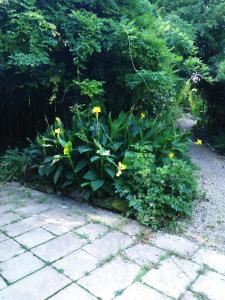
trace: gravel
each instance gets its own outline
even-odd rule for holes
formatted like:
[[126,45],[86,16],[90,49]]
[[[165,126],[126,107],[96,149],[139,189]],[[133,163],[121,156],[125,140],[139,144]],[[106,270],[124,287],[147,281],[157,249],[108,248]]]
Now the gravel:
[[[197,145],[194,144],[190,146],[189,155],[192,161],[199,169],[197,173],[199,180],[200,189],[202,192],[206,191],[206,197],[202,197],[202,199],[195,202],[193,213],[191,220],[184,222],[185,228],[185,235],[197,241],[202,244],[212,247],[221,252],[225,253],[225,157],[218,155],[205,146]],[[186,116],[183,119],[186,121],[182,123],[182,117],[180,120],[182,126],[188,125],[189,129],[193,120],[188,121]]]

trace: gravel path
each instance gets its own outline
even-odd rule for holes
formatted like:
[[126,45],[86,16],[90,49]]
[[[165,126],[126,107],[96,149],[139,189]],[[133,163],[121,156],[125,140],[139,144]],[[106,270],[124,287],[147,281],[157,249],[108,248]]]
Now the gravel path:
[[[225,157],[218,155],[211,150],[204,146],[192,145],[190,148],[189,155],[192,161],[199,169],[198,174],[201,191],[206,191],[206,198],[196,202],[193,212],[193,215],[191,221],[187,226],[186,233],[187,236],[191,237],[199,242],[206,244],[213,247],[221,252],[225,253]],[[189,130],[193,121],[193,120],[188,121],[187,116],[179,120],[181,126],[187,126]]]

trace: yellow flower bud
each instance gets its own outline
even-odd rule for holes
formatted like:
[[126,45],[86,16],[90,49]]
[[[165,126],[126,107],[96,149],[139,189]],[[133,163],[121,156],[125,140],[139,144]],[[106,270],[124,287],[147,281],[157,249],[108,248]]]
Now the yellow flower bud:
[[168,156],[170,159],[173,159],[175,155],[173,152],[170,152]]
[[100,112],[101,114],[101,107],[97,106],[95,107],[93,107],[92,112],[92,113],[96,114],[96,116],[97,118]]
[[194,143],[197,145],[202,145],[203,143],[201,139],[196,139],[198,140]]

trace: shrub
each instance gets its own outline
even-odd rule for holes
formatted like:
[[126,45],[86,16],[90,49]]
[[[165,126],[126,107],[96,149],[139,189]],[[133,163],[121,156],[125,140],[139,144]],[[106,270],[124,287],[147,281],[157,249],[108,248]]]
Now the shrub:
[[9,181],[15,180],[19,181],[23,181],[25,176],[25,173],[27,166],[31,164],[30,158],[29,157],[25,151],[20,151],[17,149],[10,149],[5,152],[5,153],[0,159],[0,180]]
[[144,148],[134,147],[133,151],[127,152],[124,160],[127,165],[126,180],[124,178],[119,180],[115,184],[115,190],[122,197],[127,200],[129,205],[131,214],[135,216],[142,224],[155,228],[170,221],[174,221],[177,217],[184,216],[189,216],[191,212],[192,201],[197,195],[197,184],[194,176],[192,167],[185,161],[175,158],[171,158],[169,162],[160,167],[155,164],[155,156]]
[[98,195],[113,194],[113,185],[114,179],[120,170],[120,165],[127,150],[134,144],[138,144],[147,148],[155,155],[157,163],[161,165],[168,160],[168,154],[173,153],[178,157],[183,157],[187,148],[187,135],[179,132],[173,124],[169,126],[167,121],[159,119],[155,120],[151,120],[146,113],[127,113],[121,112],[118,117],[113,119],[111,115],[104,114],[103,108],[99,106],[92,108],[82,108],[79,106],[74,106],[71,110],[73,115],[71,129],[65,129],[63,124],[59,118],[56,119],[55,123],[47,128],[45,135],[37,134],[36,142],[27,150],[31,157],[33,154],[32,162],[33,166],[38,166],[39,170],[39,175],[49,181],[56,187],[62,189],[68,187],[89,188],[94,192],[98,192]]
[[[191,203],[196,195],[196,183],[192,174],[193,170],[184,159],[188,144],[188,135],[180,132],[175,126],[172,115],[168,114],[153,120],[146,113],[133,111],[129,113],[122,112],[114,119],[111,114],[105,114],[103,106],[95,106],[90,108],[76,105],[71,109],[72,115],[71,128],[65,128],[61,120],[57,117],[53,125],[49,125],[44,134],[38,134],[35,142],[23,152],[18,152],[19,158],[11,158],[8,154],[3,157],[2,163],[5,167],[5,175],[14,164],[16,164],[14,179],[20,180],[24,178],[23,174],[27,165],[38,169],[37,178],[42,186],[50,184],[54,188],[63,192],[70,190],[84,190],[89,199],[104,199],[118,194],[125,204],[119,208],[128,209],[130,213],[140,220],[142,224],[151,226],[155,228],[167,221],[174,220],[176,217],[189,214],[191,209]],[[19,169],[17,163],[21,158],[21,163]],[[118,208],[118,203],[114,203]]]

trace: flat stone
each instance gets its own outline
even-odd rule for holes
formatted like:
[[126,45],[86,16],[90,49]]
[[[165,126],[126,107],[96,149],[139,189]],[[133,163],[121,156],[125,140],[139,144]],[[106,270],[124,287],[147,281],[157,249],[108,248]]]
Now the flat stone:
[[0,277],[0,290],[6,287],[7,286],[4,280]]
[[169,298],[163,295],[149,287],[138,282],[133,284],[126,289],[121,296],[116,297],[115,300],[166,300],[168,299],[169,300]]
[[67,210],[60,208],[62,209],[57,209],[49,211],[46,213],[41,215],[42,217],[42,227],[51,232],[54,234],[59,235],[63,234],[75,228],[82,226],[86,223],[86,218],[83,216],[76,214],[72,214],[71,216]]
[[8,238],[5,234],[0,232],[0,243],[8,239]]
[[215,270],[218,272],[225,274],[225,256],[214,251],[206,249],[201,249],[197,251],[192,260],[202,265],[206,265]]
[[15,209],[16,205],[11,203],[6,203],[8,204],[2,205],[0,207],[0,216],[1,216],[6,213],[11,211],[11,210]]
[[32,249],[32,252],[38,256],[46,261],[51,261],[51,262],[63,257],[68,254],[78,249],[84,245],[85,241],[81,239],[74,233],[70,232],[47,242],[46,243],[36,247]]
[[16,221],[20,219],[20,217],[16,214],[12,212],[8,212],[10,213],[6,213],[1,216],[0,221],[0,226],[3,226],[11,223]]
[[0,244],[0,262],[4,261],[10,258],[23,252],[24,252],[24,249],[16,242],[10,239],[5,241],[1,243]]
[[54,236],[54,235],[41,228],[38,228],[23,234],[15,238],[20,244],[24,245],[28,248],[31,248],[43,243],[55,237]]
[[28,217],[33,215],[35,214],[39,214],[51,208],[52,207],[48,204],[40,203],[38,204],[32,204],[28,206],[16,209],[15,212],[24,217]]
[[3,300],[43,300],[49,297],[70,283],[70,280],[50,267],[47,267],[31,275],[0,291],[0,299]]
[[1,275],[11,283],[27,275],[43,267],[44,263],[29,252],[28,252],[21,254],[0,264]]
[[115,255],[119,250],[122,250],[132,244],[133,240],[128,236],[122,233],[118,232],[110,232],[101,238],[96,240],[91,244],[86,245],[83,249],[96,257],[100,259],[103,259],[111,255]]
[[133,281],[139,270],[139,268],[136,264],[126,262],[119,258],[117,259],[105,264],[105,265],[95,270],[88,276],[84,277],[78,281],[78,284],[82,286],[88,290],[94,295],[103,299],[106,300],[112,299],[116,294],[116,292],[129,286]]
[[61,269],[65,275],[69,276],[71,279],[76,280],[84,275],[85,273],[90,271],[96,268],[98,262],[97,258],[94,257],[88,253],[82,250],[78,250],[65,257],[53,264],[57,269]]
[[160,291],[169,296],[173,297],[177,299],[184,293],[187,286],[194,280],[197,275],[197,273],[200,268],[200,266],[187,260],[181,259],[173,256],[168,259],[163,261],[158,269],[152,269],[143,277],[143,281],[150,286]]
[[91,224],[84,225],[86,226],[81,227],[75,231],[75,232],[79,234],[84,235],[90,240],[92,241],[96,239],[108,231],[108,229],[107,227],[103,225],[90,223]]
[[181,297],[181,299],[179,300],[198,300],[198,298],[196,298],[194,294],[192,292],[188,291]]
[[205,295],[211,300],[224,300],[225,290],[225,276],[222,275],[217,273],[213,272],[210,271],[204,275],[201,275],[197,280],[192,287],[193,292],[201,293]]
[[98,209],[100,210],[96,210],[96,212],[88,214],[88,218],[90,221],[99,222],[100,222],[106,225],[111,226],[118,226],[122,224],[124,222],[122,216],[118,214],[105,210]]
[[137,222],[133,220],[131,222],[130,220],[127,224],[123,225],[123,226],[121,230],[125,233],[126,233],[131,236],[135,236],[139,234],[141,231],[143,227]]
[[73,284],[68,287],[67,287],[60,292],[54,296],[49,299],[56,300],[93,300],[97,300],[97,298],[92,295],[82,288],[75,284]]
[[147,244],[138,244],[126,250],[126,252],[125,252],[129,259],[141,265],[144,265],[152,263],[158,263],[160,259],[160,257],[166,253],[165,251],[149,245]]
[[2,230],[4,230],[9,236],[14,237],[18,236],[19,235],[32,230],[39,227],[40,225],[37,218],[39,218],[36,216],[32,216],[34,217],[31,217],[9,225],[3,227]]
[[168,234],[159,234],[153,242],[157,247],[167,250],[172,251],[180,255],[185,256],[192,256],[195,251],[197,250],[198,246],[194,243],[182,237],[177,236]]

